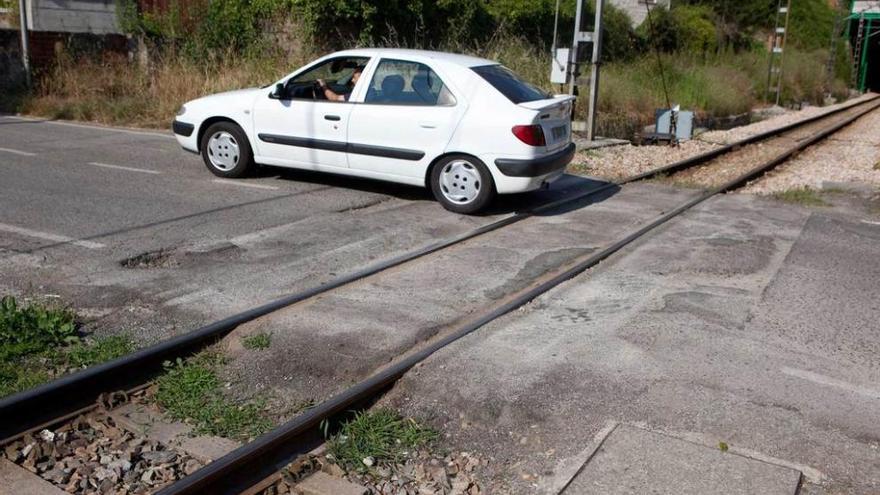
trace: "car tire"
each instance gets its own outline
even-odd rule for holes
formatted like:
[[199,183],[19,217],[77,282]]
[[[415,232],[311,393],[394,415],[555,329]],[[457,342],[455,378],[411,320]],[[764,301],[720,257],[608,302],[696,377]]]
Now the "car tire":
[[218,122],[210,126],[203,135],[200,145],[200,151],[205,165],[214,175],[225,178],[240,178],[248,175],[254,168],[253,154],[249,142],[241,128],[232,122]]
[[437,162],[431,171],[430,182],[431,189],[438,202],[449,211],[465,214],[473,214],[483,209],[494,199],[496,192],[493,178],[489,170],[484,163],[475,157],[467,155],[450,155]]

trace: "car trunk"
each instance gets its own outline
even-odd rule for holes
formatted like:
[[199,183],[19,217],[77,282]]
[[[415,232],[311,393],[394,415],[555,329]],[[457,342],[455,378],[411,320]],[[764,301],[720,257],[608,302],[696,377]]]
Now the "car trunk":
[[520,103],[520,107],[536,111],[537,114],[532,122],[541,126],[545,139],[547,152],[553,152],[562,149],[571,142],[571,112],[575,97],[566,96]]

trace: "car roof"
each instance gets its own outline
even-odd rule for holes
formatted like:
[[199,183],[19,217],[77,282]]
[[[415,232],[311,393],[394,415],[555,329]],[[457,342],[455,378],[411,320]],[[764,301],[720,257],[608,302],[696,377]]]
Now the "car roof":
[[336,56],[378,56],[391,58],[396,57],[400,57],[415,60],[429,60],[458,65],[465,67],[472,67],[488,65],[497,65],[498,62],[487,59],[465,55],[445,52],[424,50],[407,49],[397,48],[359,48],[336,52],[331,55]]

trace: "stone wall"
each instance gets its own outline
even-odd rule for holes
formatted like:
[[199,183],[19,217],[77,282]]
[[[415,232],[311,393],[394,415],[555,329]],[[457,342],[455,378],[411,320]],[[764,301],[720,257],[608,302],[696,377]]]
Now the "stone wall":
[[28,22],[30,30],[42,32],[112,34],[120,34],[116,13],[116,0],[26,0],[29,18]]

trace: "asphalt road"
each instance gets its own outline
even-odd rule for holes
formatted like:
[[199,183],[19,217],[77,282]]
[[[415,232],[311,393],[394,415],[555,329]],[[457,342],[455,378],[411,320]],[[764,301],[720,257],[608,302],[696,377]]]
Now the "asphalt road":
[[[448,447],[470,451],[491,462],[480,475],[497,493],[555,492],[569,482],[569,493],[644,492],[666,488],[673,493],[792,493],[803,476],[801,493],[873,493],[880,489],[877,339],[880,218],[840,207],[811,210],[744,195],[728,195],[710,200],[588,272],[444,350],[406,376],[383,400],[442,429]],[[423,190],[370,181],[268,168],[254,179],[227,181],[210,176],[197,156],[182,152],[169,134],[103,128],[0,117],[0,293],[62,298],[87,319],[90,332],[128,334],[144,345],[383,259],[487,223],[519,209],[595,186],[589,179],[567,176],[547,191],[505,198],[487,216],[469,217],[447,213]],[[540,216],[247,324],[228,337],[230,394],[247,396],[267,393],[292,411],[305,401],[319,400],[387,363],[395,354],[435,336],[459,318],[512,293],[552,267],[604,245],[697,192],[649,182],[631,185],[548,215]],[[272,333],[272,347],[259,353],[241,347],[240,338],[257,330]],[[718,453],[719,441],[731,446],[728,458]]]
[[587,180],[566,176],[548,191],[502,198],[486,216],[472,217],[445,212],[424,189],[345,177],[273,168],[262,169],[258,177],[241,180],[220,180],[207,171],[198,156],[182,151],[171,134],[0,116],[0,290],[29,296],[57,295],[90,317],[89,329],[101,332],[128,332],[143,343],[152,342],[304,288],[311,287],[340,274],[487,223],[518,210],[577,191],[588,185]]

